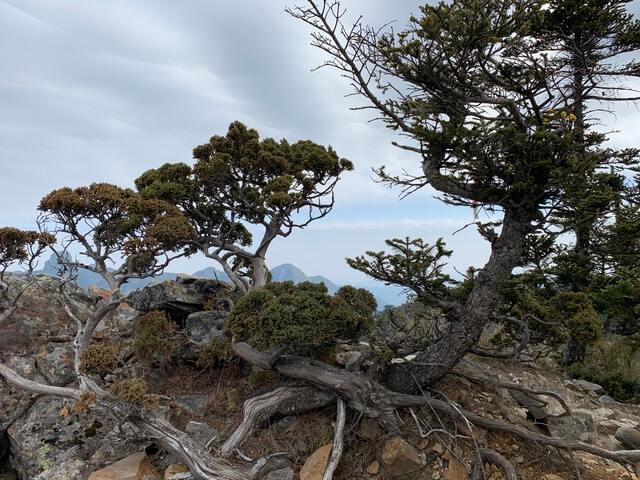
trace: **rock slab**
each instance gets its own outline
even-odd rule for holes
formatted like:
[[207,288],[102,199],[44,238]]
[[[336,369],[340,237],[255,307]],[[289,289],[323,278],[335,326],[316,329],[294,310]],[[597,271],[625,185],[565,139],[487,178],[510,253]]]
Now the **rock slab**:
[[415,480],[419,478],[423,469],[419,454],[416,448],[400,437],[396,437],[386,442],[383,447],[381,455],[381,462],[388,474],[392,474],[394,480]]
[[333,442],[322,447],[314,452],[307,460],[300,471],[300,480],[322,480],[325,471],[330,457],[333,446]]
[[144,452],[139,452],[116,462],[110,466],[92,473],[89,477],[90,480],[162,480],[161,476],[152,464],[147,456]]

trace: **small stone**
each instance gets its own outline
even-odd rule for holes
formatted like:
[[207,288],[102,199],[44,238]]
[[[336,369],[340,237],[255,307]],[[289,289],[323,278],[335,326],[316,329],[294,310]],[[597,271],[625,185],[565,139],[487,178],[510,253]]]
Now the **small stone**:
[[433,451],[439,454],[442,454],[444,450],[444,448],[442,444],[438,443],[436,443],[432,448]]
[[290,415],[281,418],[274,422],[270,424],[270,429],[275,430],[279,430],[284,431],[288,429],[294,425],[298,421],[298,417],[294,415]]
[[568,380],[563,382],[563,385],[568,388],[575,391],[591,394],[604,394],[604,388],[600,385],[590,382],[584,380],[576,379]]
[[175,476],[181,473],[185,473],[189,471],[188,467],[182,462],[177,462],[179,463],[174,463],[169,465],[165,471],[164,476],[164,480],[170,480]]
[[284,468],[272,471],[267,475],[266,480],[293,480],[294,471],[289,467]]
[[380,469],[380,463],[376,460],[367,467],[366,472],[372,475],[376,475],[379,473]]
[[381,462],[387,472],[392,472],[395,480],[416,480],[421,474],[423,469],[418,450],[401,437],[396,437],[386,442],[381,451]]
[[604,418],[608,418],[609,419],[614,417],[615,416],[615,412],[614,411],[610,409],[605,407],[600,407],[596,412],[597,416]]
[[185,432],[189,434],[191,437],[200,447],[205,448],[206,446],[211,440],[219,437],[219,432],[211,427],[205,423],[190,421],[185,427]]
[[139,452],[116,462],[105,468],[92,473],[89,477],[89,480],[162,480],[161,476],[152,464],[147,456],[144,452]]
[[175,404],[189,413],[196,416],[202,416],[205,412],[208,399],[208,395],[174,395],[173,400]]
[[464,465],[448,451],[447,451],[444,457],[448,462],[447,466],[444,471],[443,474],[445,480],[469,480],[469,475]]
[[314,452],[307,460],[300,471],[300,480],[322,480],[333,446],[332,443],[322,447]]
[[546,480],[565,480],[564,478],[556,474],[550,473],[549,474],[545,474],[545,476],[544,476]]
[[382,428],[377,421],[370,418],[363,418],[360,423],[358,430],[358,435],[365,440],[377,440],[382,436],[384,432]]

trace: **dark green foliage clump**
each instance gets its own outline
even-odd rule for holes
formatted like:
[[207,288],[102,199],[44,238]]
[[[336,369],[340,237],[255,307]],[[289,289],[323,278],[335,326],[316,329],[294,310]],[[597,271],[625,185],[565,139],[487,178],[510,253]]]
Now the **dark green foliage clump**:
[[568,374],[573,377],[582,379],[601,385],[606,392],[610,396],[618,400],[636,403],[640,402],[640,381],[633,377],[626,375],[622,372],[618,371],[611,372],[602,370],[596,366],[585,365],[581,364],[574,364],[568,369]]
[[87,374],[94,374],[103,377],[114,370],[120,364],[120,360],[118,356],[119,350],[118,346],[110,346],[98,344],[90,345],[90,346],[82,352],[80,364],[80,372]]
[[640,333],[626,336],[613,335],[604,340],[599,341],[588,348],[587,354],[584,364],[573,364],[566,372],[571,376],[587,380],[601,385],[611,397],[624,401],[640,402],[640,365],[638,361],[638,354],[640,350]]
[[368,291],[348,286],[340,289],[334,296],[330,296],[325,285],[305,282],[295,285],[290,281],[279,283],[272,283],[259,290],[252,292],[238,301],[229,317],[228,328],[238,341],[247,341],[252,347],[265,351],[272,347],[303,344],[324,345],[333,344],[336,339],[354,341],[373,324],[373,315],[377,306],[373,295]]
[[552,315],[557,319],[562,321],[572,335],[578,338],[586,345],[594,343],[600,339],[602,335],[602,322],[595,310],[589,297],[584,292],[562,292],[551,299],[550,304]]
[[137,356],[140,361],[146,364],[150,364],[154,361],[166,361],[171,357],[175,349],[175,335],[176,325],[169,321],[165,313],[161,311],[151,311],[140,317],[136,329],[135,351]]
[[201,345],[196,365],[203,369],[213,369],[222,362],[230,359],[232,355],[231,344],[225,337],[215,337],[210,340],[209,343]]

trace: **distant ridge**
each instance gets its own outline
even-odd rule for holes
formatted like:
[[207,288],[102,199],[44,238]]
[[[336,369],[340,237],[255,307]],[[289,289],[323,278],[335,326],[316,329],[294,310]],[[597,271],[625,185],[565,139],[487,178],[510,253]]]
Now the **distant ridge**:
[[309,281],[313,283],[324,283],[327,288],[330,295],[335,294],[339,288],[339,286],[323,276],[307,276],[303,271],[291,264],[287,263],[276,267],[270,270],[272,276],[272,280],[277,282],[288,281],[292,281],[297,284],[305,281]]
[[[329,294],[334,295],[340,286],[323,276],[308,276],[300,269],[289,262],[270,269],[272,280],[277,282],[292,281],[297,284],[306,281],[325,284]],[[357,283],[352,286],[367,289],[375,296],[380,310],[387,305],[400,305],[406,301],[406,296],[401,287],[385,286],[377,281]],[[137,289],[144,287],[153,281],[158,282],[176,278],[178,273],[166,272],[151,278],[130,280],[122,286],[123,293],[129,293]],[[77,285],[86,290],[91,285],[103,288],[109,287],[101,276],[95,273],[84,270],[78,272]],[[215,279],[229,282],[230,280],[226,273],[209,266],[192,274],[197,277]],[[44,273],[54,276],[58,275],[56,255],[52,254],[50,259],[44,264],[44,268],[33,273]]]

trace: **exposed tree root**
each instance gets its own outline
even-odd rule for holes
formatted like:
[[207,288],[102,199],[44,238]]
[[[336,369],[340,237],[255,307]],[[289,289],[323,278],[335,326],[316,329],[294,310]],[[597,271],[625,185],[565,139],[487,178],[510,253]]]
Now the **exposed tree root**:
[[548,406],[548,402],[543,400],[538,396],[547,396],[553,398],[558,401],[565,412],[556,415],[548,414],[545,416],[549,417],[560,418],[566,416],[572,415],[571,409],[563,398],[555,392],[549,391],[537,390],[511,383],[505,383],[493,382],[489,380],[485,380],[458,372],[452,370],[451,374],[464,378],[478,385],[485,387],[489,384],[497,388],[503,388],[507,390],[513,395],[513,391],[522,392],[528,396],[533,396],[531,400],[535,401],[538,407],[541,408]]
[[[348,400],[351,407],[363,414],[379,421],[386,428],[392,431],[398,427],[392,413],[399,408],[421,407],[428,406],[436,412],[443,413],[453,418],[462,419],[474,425],[511,434],[516,437],[565,450],[581,451],[626,465],[634,464],[640,461],[640,450],[631,450],[611,451],[581,442],[552,437],[526,430],[520,427],[503,421],[491,419],[463,410],[444,401],[423,396],[399,393],[390,390],[362,374],[340,370],[323,363],[306,358],[287,355],[283,357],[283,363],[275,365],[274,369],[286,376],[306,381],[322,389],[328,389]],[[246,360],[267,369],[268,355],[255,351],[245,343],[237,343],[234,347],[235,352]]]
[[228,455],[238,448],[251,433],[255,425],[265,421],[276,414],[304,413],[324,406],[335,400],[335,394],[318,390],[312,387],[279,387],[272,391],[249,399],[244,403],[243,412],[243,420],[241,424],[221,446],[219,452],[224,455]]
[[476,453],[476,457],[469,480],[483,480],[486,478],[484,474],[483,467],[484,462],[495,464],[504,472],[506,480],[518,480],[518,476],[516,470],[510,462],[506,458],[496,451],[489,449],[479,449]]

